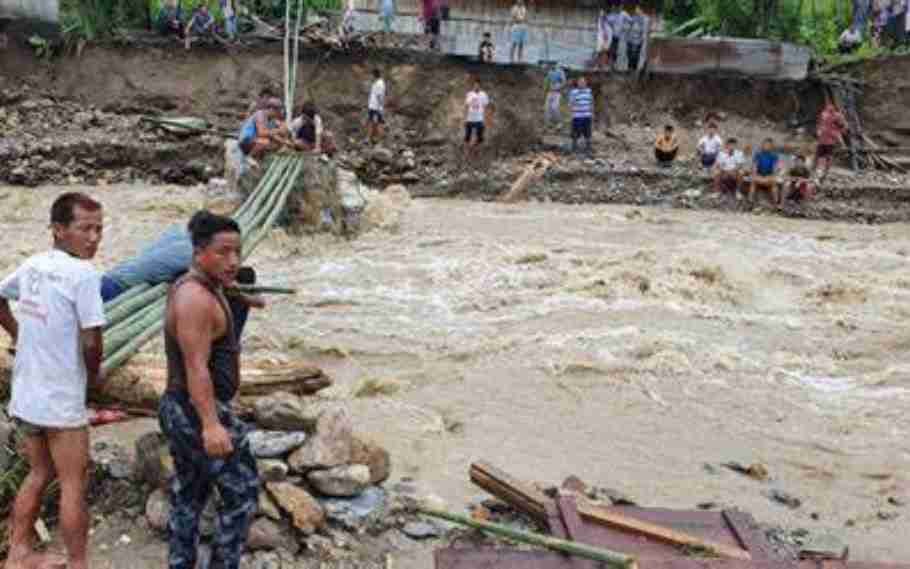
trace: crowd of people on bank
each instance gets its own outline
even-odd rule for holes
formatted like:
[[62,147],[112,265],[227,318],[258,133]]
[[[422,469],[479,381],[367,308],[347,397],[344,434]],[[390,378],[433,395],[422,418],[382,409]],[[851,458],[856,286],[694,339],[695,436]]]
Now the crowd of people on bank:
[[896,48],[910,45],[910,0],[853,0],[853,13],[851,25],[840,34],[838,45],[839,51],[844,54],[848,54],[857,51],[867,37],[872,46],[878,48]]
[[[817,142],[811,168],[808,153],[800,150],[791,153],[787,161],[772,138],[765,138],[755,153],[751,144],[745,144],[741,150],[736,136],[721,137],[717,122],[709,122],[703,136],[699,139],[696,150],[700,165],[712,175],[713,189],[720,194],[730,195],[739,200],[745,197],[753,204],[759,191],[767,193],[772,204],[782,205],[789,201],[803,202],[813,198],[817,185],[823,183],[829,172],[837,146],[843,144],[848,127],[845,117],[829,97],[818,118],[817,125]],[[655,159],[660,166],[672,166],[679,156],[679,140],[673,125],[667,125],[655,141],[654,150]]]

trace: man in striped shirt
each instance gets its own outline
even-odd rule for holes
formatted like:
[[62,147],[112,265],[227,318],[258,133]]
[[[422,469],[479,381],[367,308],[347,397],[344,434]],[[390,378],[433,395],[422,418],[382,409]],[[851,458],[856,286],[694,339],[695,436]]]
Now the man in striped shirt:
[[594,103],[592,91],[587,85],[586,77],[582,76],[577,81],[576,87],[571,90],[569,96],[569,101],[573,115],[571,135],[572,141],[572,151],[577,152],[577,143],[579,138],[584,138],[586,145],[586,152],[591,154],[591,143]]

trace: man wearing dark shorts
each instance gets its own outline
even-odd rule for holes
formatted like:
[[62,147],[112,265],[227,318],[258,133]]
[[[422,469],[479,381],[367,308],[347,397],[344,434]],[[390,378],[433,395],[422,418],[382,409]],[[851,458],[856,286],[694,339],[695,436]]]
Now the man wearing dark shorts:
[[[89,519],[86,497],[89,462],[88,412],[86,404],[88,388],[101,388],[102,332],[105,320],[100,290],[101,274],[91,266],[102,236],[103,218],[101,204],[81,193],[66,193],[57,198],[51,208],[50,220],[53,237],[53,249],[29,257],[15,272],[0,281],[0,325],[14,341],[16,349],[9,414],[17,425],[20,451],[29,463],[29,473],[19,488],[10,517],[10,539],[6,567],[16,569],[33,566],[32,547],[33,528],[39,516],[45,492],[54,478],[58,478],[60,491],[60,524],[67,557],[58,563],[72,569],[88,569],[87,550]],[[16,316],[10,309],[10,300],[18,302]]]
[[196,565],[200,517],[213,489],[217,488],[220,501],[216,539],[212,552],[211,568],[237,569],[258,504],[259,482],[256,463],[250,449],[247,426],[234,414],[231,403],[240,385],[240,353],[233,317],[223,290],[235,282],[241,259],[241,230],[234,220],[201,210],[194,215],[188,226],[193,246],[193,262],[189,271],[172,285],[167,299],[164,337],[167,362],[167,387],[159,405],[159,420],[162,431],[167,438],[175,469],[172,485],[169,527],[169,569],[193,569]]
[[490,104],[490,100],[488,96],[481,88],[479,80],[474,80],[474,84],[472,89],[467,95],[465,101],[465,136],[464,141],[466,153],[469,157],[476,153],[476,149],[484,142],[484,137],[486,125],[486,116],[487,108]]
[[593,94],[587,83],[586,78],[583,76],[578,78],[575,88],[570,91],[569,98],[569,103],[573,114],[571,134],[573,152],[577,151],[577,143],[580,138],[584,139],[586,144],[586,152],[591,153],[592,149],[591,145],[594,103],[593,98]]

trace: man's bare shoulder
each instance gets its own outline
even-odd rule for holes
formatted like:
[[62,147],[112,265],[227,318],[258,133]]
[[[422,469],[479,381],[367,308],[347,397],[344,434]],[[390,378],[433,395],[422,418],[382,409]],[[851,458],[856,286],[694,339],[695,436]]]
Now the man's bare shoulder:
[[194,316],[211,315],[214,308],[218,307],[215,296],[203,285],[197,282],[189,281],[180,285],[173,294],[174,309],[177,313]]

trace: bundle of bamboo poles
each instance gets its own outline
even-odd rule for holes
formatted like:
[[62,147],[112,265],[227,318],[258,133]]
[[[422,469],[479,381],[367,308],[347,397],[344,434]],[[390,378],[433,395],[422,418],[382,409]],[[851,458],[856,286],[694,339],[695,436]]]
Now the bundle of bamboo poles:
[[[120,367],[161,331],[164,323],[164,311],[169,283],[162,283],[157,285],[142,284],[132,287],[115,299],[105,304],[105,313],[108,321],[104,333],[104,357],[102,368],[104,373],[108,373]],[[293,155],[276,155],[270,161],[263,177],[244,202],[232,216],[241,227],[244,259],[249,256],[266,236],[282,211],[302,172],[303,158]]]

